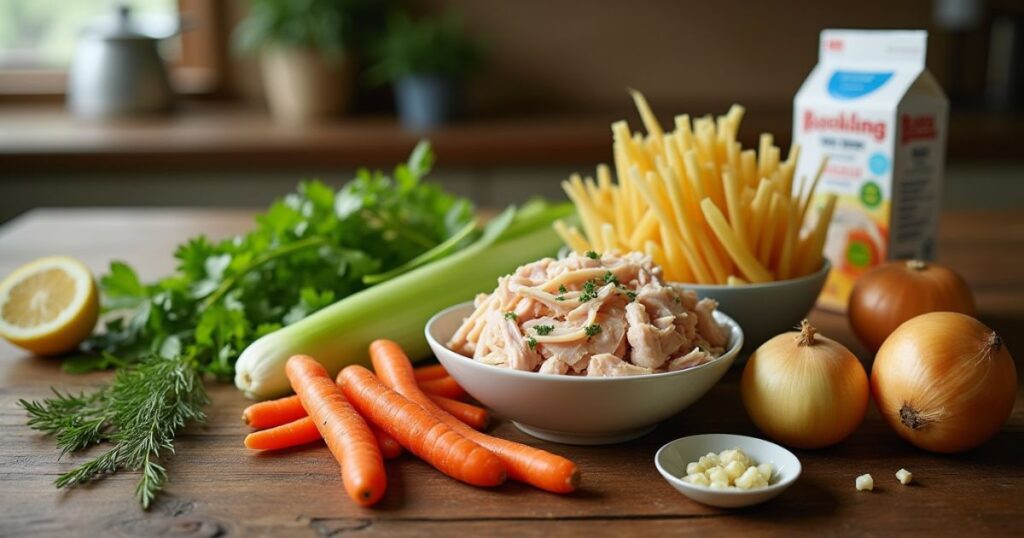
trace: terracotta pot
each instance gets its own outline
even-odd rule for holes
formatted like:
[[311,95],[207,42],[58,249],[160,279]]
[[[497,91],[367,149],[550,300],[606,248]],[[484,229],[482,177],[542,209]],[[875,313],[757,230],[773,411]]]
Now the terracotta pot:
[[349,106],[353,91],[353,67],[351,58],[347,53],[331,56],[312,49],[284,48],[268,48],[262,52],[260,65],[265,92],[270,111],[274,118],[285,123],[310,123],[329,119],[342,113]]

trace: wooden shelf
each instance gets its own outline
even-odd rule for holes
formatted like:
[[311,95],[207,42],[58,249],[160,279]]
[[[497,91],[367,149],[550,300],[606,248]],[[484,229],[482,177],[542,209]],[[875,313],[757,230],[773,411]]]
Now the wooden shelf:
[[[610,122],[623,116],[611,113],[582,116],[532,115],[483,118],[459,123],[429,133],[417,134],[403,130],[392,117],[351,117],[320,125],[288,126],[274,123],[264,111],[214,103],[190,104],[171,116],[114,123],[90,123],[74,119],[56,104],[10,105],[0,109],[0,176],[16,172],[58,170],[175,170],[318,167],[345,167],[388,164],[403,160],[420,137],[430,137],[444,166],[463,167],[502,165],[585,165],[610,160]],[[1019,150],[1007,141],[1024,139],[1024,118],[983,113],[961,113],[951,119],[949,159],[1019,159]],[[758,132],[774,132],[778,143],[787,145],[791,122],[789,110],[748,111],[741,136],[746,146],[755,143]],[[631,116],[626,116],[638,127],[639,122]]]

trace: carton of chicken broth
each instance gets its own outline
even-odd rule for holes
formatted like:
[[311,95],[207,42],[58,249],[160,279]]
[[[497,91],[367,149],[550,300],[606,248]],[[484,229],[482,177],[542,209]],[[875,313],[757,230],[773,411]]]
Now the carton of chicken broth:
[[796,176],[814,177],[823,156],[830,158],[817,190],[819,198],[823,193],[835,193],[838,198],[824,253],[834,266],[818,304],[829,309],[844,310],[855,279],[864,271],[886,259],[932,258],[934,253],[944,165],[948,101],[940,86],[925,67],[927,31],[870,31],[829,29],[821,32],[819,61],[794,98],[794,141],[802,145]]

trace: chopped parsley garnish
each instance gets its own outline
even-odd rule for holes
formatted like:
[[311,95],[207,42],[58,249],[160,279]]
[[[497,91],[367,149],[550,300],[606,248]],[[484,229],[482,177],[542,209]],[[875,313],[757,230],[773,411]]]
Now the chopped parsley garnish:
[[594,281],[588,280],[583,285],[583,292],[579,297],[579,302],[586,302],[597,297],[597,292],[596,285]]
[[590,250],[585,253],[585,254],[588,258],[596,260],[600,258],[599,254],[592,250]]
[[619,281],[615,275],[611,271],[607,271],[603,278],[605,283],[611,283],[619,286]]
[[589,324],[584,329],[585,333],[588,337],[592,337],[602,332],[601,326],[597,324]]
[[538,343],[533,337],[528,337],[526,341],[530,349],[533,350],[535,349]]
[[559,293],[564,294],[568,292],[568,291],[564,284],[559,286],[558,291]]
[[537,334],[542,336],[550,334],[554,329],[554,325],[538,325],[533,328]]
[[630,302],[634,301],[637,297],[637,293],[632,291],[628,291],[627,290],[626,295]]
[[504,315],[505,319],[512,320],[514,321],[518,319],[518,317],[516,313],[511,311],[504,313]]
[[564,296],[557,296],[555,299],[558,301],[564,301],[566,300]]

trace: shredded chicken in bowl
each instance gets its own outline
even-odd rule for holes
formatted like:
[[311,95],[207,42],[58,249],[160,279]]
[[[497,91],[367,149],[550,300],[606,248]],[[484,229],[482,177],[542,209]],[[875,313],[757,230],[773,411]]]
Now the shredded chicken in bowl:
[[474,311],[463,323],[447,344],[450,349],[489,365],[543,373],[605,377],[647,374],[691,368],[705,363],[721,355],[728,343],[729,331],[714,320],[713,315],[718,303],[711,299],[698,300],[695,292],[663,281],[660,268],[646,254],[606,252],[602,256],[590,251],[584,255],[574,253],[561,260],[547,258],[519,267],[513,274],[498,278],[498,287],[490,294],[476,296]]

